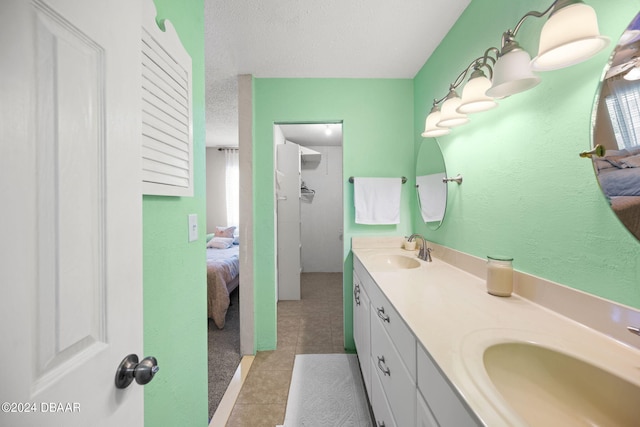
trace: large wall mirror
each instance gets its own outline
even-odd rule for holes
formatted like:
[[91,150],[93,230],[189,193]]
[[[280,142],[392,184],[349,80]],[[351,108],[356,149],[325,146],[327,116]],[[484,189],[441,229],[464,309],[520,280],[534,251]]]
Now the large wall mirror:
[[445,162],[436,138],[427,138],[422,140],[416,163],[416,186],[419,210],[422,218],[429,228],[434,230],[440,227],[444,218],[446,210],[447,194],[447,185],[443,180],[446,176]]
[[592,139],[592,147],[602,146],[605,151],[592,156],[594,169],[600,186],[612,209],[621,221],[636,238],[640,240],[640,13],[633,20],[619,40],[605,68],[594,105]]

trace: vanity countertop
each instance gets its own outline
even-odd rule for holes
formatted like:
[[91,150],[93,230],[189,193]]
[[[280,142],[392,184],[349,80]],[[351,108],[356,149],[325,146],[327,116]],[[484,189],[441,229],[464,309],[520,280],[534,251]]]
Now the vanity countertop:
[[401,255],[415,257],[415,253],[397,247],[379,248],[354,247],[353,253],[360,261],[415,335],[418,341],[428,352],[454,387],[484,424],[491,426],[516,425],[522,422],[509,408],[484,372],[482,363],[483,349],[492,344],[513,340],[537,343],[559,350],[601,367],[640,386],[640,351],[513,293],[512,297],[496,297],[487,293],[484,280],[437,258],[437,252],[430,263],[420,260],[420,268],[378,271],[372,257],[384,254]]

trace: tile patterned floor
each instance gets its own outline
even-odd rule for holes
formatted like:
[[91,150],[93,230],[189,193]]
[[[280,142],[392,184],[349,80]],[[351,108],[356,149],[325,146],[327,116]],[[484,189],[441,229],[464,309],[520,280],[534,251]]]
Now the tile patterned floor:
[[342,277],[342,273],[303,273],[301,277],[301,301],[278,301],[278,314],[277,349],[273,351],[258,352],[256,356],[227,423],[227,427],[273,427],[284,422],[285,411],[295,354],[344,353]]

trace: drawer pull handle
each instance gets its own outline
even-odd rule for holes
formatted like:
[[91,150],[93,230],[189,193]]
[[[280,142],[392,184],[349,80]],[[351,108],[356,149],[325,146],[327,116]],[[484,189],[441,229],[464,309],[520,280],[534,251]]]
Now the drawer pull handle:
[[[384,356],[378,356],[378,366],[385,376],[390,376],[390,370],[386,365]],[[385,364],[384,366],[382,365]]]
[[376,423],[378,424],[378,427],[386,427],[385,422],[384,421]]
[[382,319],[385,322],[390,323],[390,319],[388,315],[385,314],[384,307],[380,307],[382,308],[376,308],[377,313],[378,317]]
[[354,299],[357,306],[361,305],[360,304],[360,288],[359,284],[356,284],[355,288],[354,286]]

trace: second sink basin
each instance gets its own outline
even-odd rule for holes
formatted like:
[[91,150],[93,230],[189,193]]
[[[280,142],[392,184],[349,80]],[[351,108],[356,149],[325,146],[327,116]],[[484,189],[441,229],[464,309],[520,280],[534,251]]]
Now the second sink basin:
[[625,426],[638,425],[640,418],[640,387],[600,368],[567,354],[538,345],[524,342],[504,342],[487,347],[483,355],[483,364],[491,381],[511,407],[531,426]]
[[420,267],[420,262],[415,257],[393,254],[381,254],[379,255],[375,255],[370,258],[373,264],[372,270],[377,271],[391,271],[401,269],[411,269]]

